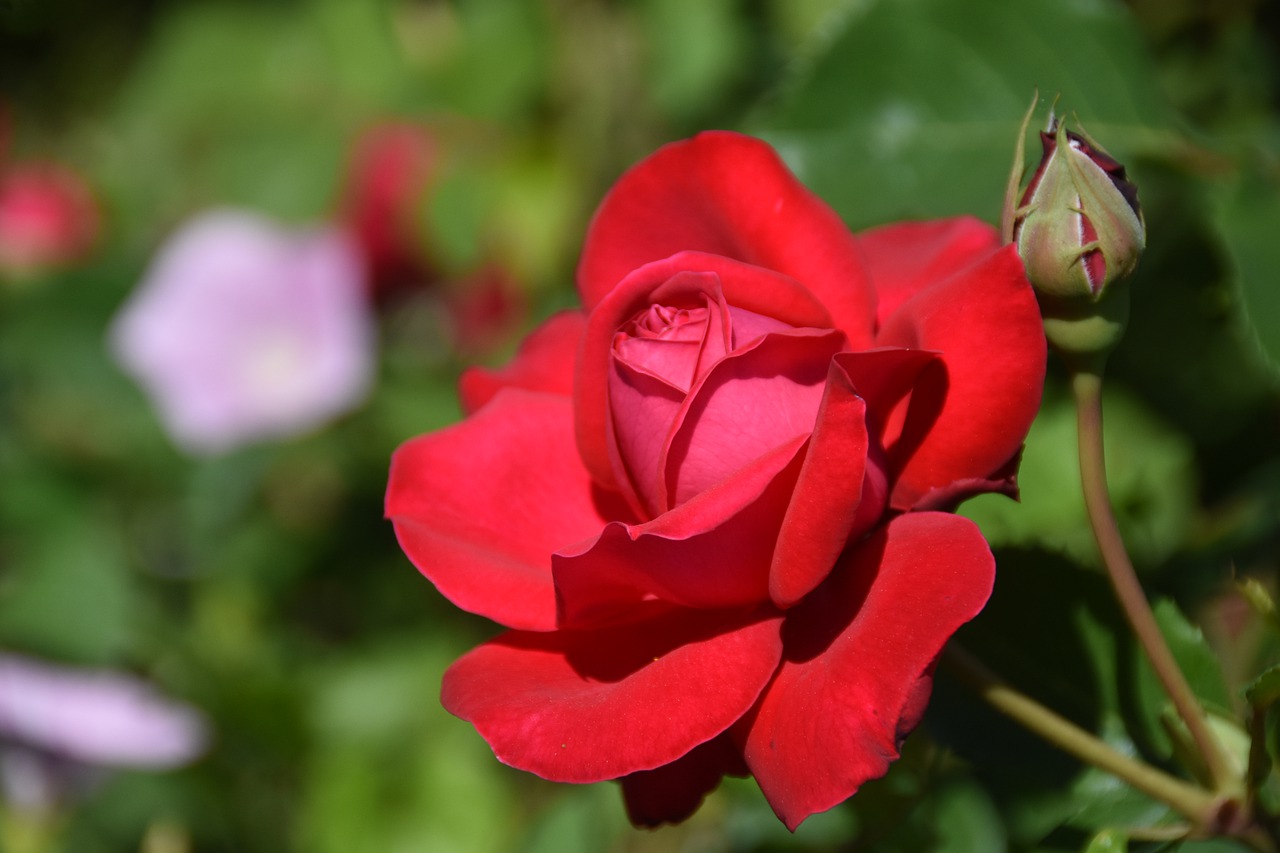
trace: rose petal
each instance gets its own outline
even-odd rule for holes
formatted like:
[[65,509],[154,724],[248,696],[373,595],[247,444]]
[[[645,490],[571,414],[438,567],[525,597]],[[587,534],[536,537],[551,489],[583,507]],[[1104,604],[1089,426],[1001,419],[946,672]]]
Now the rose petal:
[[[724,303],[718,277],[712,273],[682,273],[668,282],[700,289],[704,307],[683,310],[653,305],[643,318],[648,322],[660,317],[685,321],[677,328],[666,326],[659,337],[635,338],[621,332],[615,335],[608,381],[608,404],[613,444],[618,464],[646,517],[658,516],[665,508],[662,460],[674,424],[694,383],[701,380],[732,346],[730,311]],[[645,323],[645,328],[652,332],[654,322]],[[627,328],[637,331],[636,323],[627,323]],[[734,308],[734,313],[756,316]]]
[[453,604],[508,626],[532,630],[549,630],[555,627],[555,600],[551,575],[552,552],[597,534],[605,521],[593,496],[590,480],[579,459],[573,439],[571,402],[568,398],[508,388],[470,418],[450,428],[414,439],[398,449],[393,457],[385,506],[405,554]]
[[882,322],[896,311],[911,296],[971,264],[983,260],[1000,246],[999,232],[990,225],[972,217],[963,217],[891,224],[859,233],[857,238],[878,297],[878,318]]
[[946,370],[939,353],[926,350],[885,348],[853,353],[839,353],[834,360],[846,373],[857,393],[867,404],[866,421],[872,437],[871,447],[883,449],[885,468],[890,487],[936,421],[945,400],[947,385]]
[[574,368],[577,351],[587,320],[581,311],[565,311],[554,315],[526,337],[511,362],[499,369],[473,368],[463,374],[459,383],[459,393],[464,413],[473,413],[495,396],[501,389],[511,387],[569,396],[573,394]]
[[815,426],[773,556],[769,590],[771,599],[780,607],[791,607],[826,579],[848,539],[874,524],[884,509],[887,490],[883,471],[877,463],[867,464],[870,447],[866,421],[866,402],[858,395],[846,371],[833,360]]
[[1046,356],[1046,344],[1037,302],[1013,247],[1006,247],[915,293],[887,318],[876,340],[881,345],[937,350],[946,368],[945,376],[930,374],[914,393],[935,395],[940,410],[926,431],[903,435],[902,440],[915,448],[905,460],[890,500],[893,507],[901,509],[937,504],[930,492],[942,489],[955,499],[956,481],[985,481],[1017,455],[1040,403]]
[[441,702],[452,713],[473,723],[500,761],[554,781],[584,783],[608,780],[667,765],[725,731],[753,704],[776,667],[781,651],[780,616],[770,615],[676,610],[627,626],[587,631],[560,631],[548,634],[509,632],[467,654],[445,672]]
[[756,707],[734,731],[744,744],[744,757],[770,804],[786,825],[793,830],[811,814],[830,808],[850,796],[867,780],[881,776],[896,757],[906,725],[919,717],[923,688],[919,683],[954,630],[979,612],[989,596],[994,577],[994,560],[977,527],[966,519],[942,513],[923,512],[901,515],[848,553],[826,584],[789,612],[783,633],[786,652],[778,673]]
[[699,746],[676,761],[653,770],[641,771],[625,776],[620,781],[628,816],[634,825],[653,828],[663,823],[678,823],[690,817],[698,808],[706,796],[717,787],[725,775],[745,776],[749,774],[739,750],[728,735],[721,735]]
[[578,361],[575,407],[580,452],[594,479],[604,487],[623,493],[639,512],[643,503],[630,490],[629,481],[616,451],[608,392],[612,361],[611,354],[616,332],[653,304],[677,308],[705,307],[709,303],[721,303],[767,316],[780,323],[799,328],[829,328],[832,320],[824,307],[801,284],[774,272],[722,257],[686,252],[637,268],[590,313]]
[[712,361],[724,356],[726,343],[720,330],[725,319],[720,304],[712,304],[704,308],[671,310],[663,306],[651,306],[644,316],[643,323],[635,323],[630,333],[623,331],[615,335],[613,353],[615,363],[625,364],[634,370],[659,379],[682,394],[687,392],[693,384],[706,344],[718,345],[718,352],[709,354]]
[[552,559],[562,625],[581,626],[630,619],[638,605],[654,600],[692,608],[727,608],[757,604],[767,600],[769,568],[777,534],[799,471],[799,453],[808,437],[799,437],[752,462],[727,481],[645,524],[632,525],[616,522],[607,525],[597,538],[580,548],[563,550]]
[[862,263],[856,242],[836,213],[797,180],[768,144],[744,135],[722,131],[702,133],[691,139],[666,145],[623,175],[604,199],[589,228],[578,272],[578,288],[589,311],[636,268],[687,249],[720,255],[779,272],[802,283],[820,299],[833,316],[835,327],[845,332],[856,349],[869,345],[874,326],[875,294]]
[[625,474],[630,493],[634,494],[646,517],[655,517],[663,511],[662,501],[661,462],[669,432],[684,403],[685,394],[650,375],[635,370],[628,365],[615,362],[609,383],[611,417],[610,432],[617,450],[619,464]]
[[808,436],[813,430],[831,358],[844,346],[844,336],[833,331],[795,330],[789,333],[770,334],[735,352],[715,365],[688,397],[669,440],[662,464],[665,488],[661,497],[665,509],[676,506],[707,490],[759,456],[798,436]]

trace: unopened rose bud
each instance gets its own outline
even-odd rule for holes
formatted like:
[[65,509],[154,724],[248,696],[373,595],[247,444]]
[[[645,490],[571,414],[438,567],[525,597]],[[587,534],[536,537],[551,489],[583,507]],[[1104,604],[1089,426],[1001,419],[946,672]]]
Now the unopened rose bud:
[[1125,168],[1088,138],[1068,130],[1057,121],[1051,131],[1040,133],[1044,155],[1023,195],[1015,220],[1014,238],[1035,288],[1054,297],[1099,299],[1109,285],[1127,278],[1134,270],[1145,244],[1145,228],[1134,185],[1126,179]]
[[[1145,225],[1134,184],[1127,179],[1124,167],[1087,136],[1067,130],[1063,123],[1052,119],[1049,129],[1040,134],[1044,154],[1015,207],[1013,203],[1022,169],[1022,141],[1020,137],[1006,202],[1004,221],[1006,239],[1015,243],[1039,298],[1050,343],[1069,357],[1104,355],[1120,340],[1128,316],[1128,294],[1122,286],[1132,273],[1145,246]],[[1030,110],[1023,124],[1023,134],[1030,117]]]

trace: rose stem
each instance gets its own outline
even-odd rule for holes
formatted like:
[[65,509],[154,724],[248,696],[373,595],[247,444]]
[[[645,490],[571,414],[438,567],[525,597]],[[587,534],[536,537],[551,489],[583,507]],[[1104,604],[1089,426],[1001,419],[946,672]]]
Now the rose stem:
[[942,660],[952,672],[994,708],[1061,749],[1086,763],[1106,771],[1177,811],[1201,828],[1214,827],[1221,805],[1220,799],[1196,786],[1119,752],[1099,738],[1010,686],[952,640],[944,649]]
[[1102,374],[1100,370],[1077,370],[1072,372],[1071,383],[1076,404],[1078,421],[1078,444],[1083,492],[1087,511],[1105,568],[1124,612],[1164,689],[1190,733],[1208,769],[1215,792],[1239,795],[1240,780],[1236,779],[1220,745],[1209,729],[1204,712],[1165,642],[1127,553],[1111,507],[1105,469],[1101,394]]

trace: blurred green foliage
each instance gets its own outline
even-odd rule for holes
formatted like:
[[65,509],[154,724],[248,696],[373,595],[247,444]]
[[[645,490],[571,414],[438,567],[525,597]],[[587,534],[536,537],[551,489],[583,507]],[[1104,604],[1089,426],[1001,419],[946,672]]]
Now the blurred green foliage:
[[[470,727],[441,711],[436,696],[443,667],[494,628],[449,606],[401,555],[380,511],[388,458],[400,441],[456,420],[455,376],[474,353],[460,353],[431,293],[413,295],[384,310],[377,392],[362,410],[315,434],[197,462],[172,449],[139,391],[109,361],[103,330],[161,240],[183,217],[215,205],[248,206],[299,224],[335,215],[351,143],[368,124],[395,118],[426,123],[440,141],[441,166],[419,209],[418,235],[438,268],[443,291],[486,262],[514,271],[536,318],[572,300],[573,265],[589,213],[620,170],[665,141],[716,125],[750,130],[773,141],[800,176],[856,228],[906,217],[997,215],[1019,118],[1036,86],[1128,165],[1144,200],[1151,246],[1133,286],[1133,326],[1113,361],[1107,447],[1119,517],[1178,656],[1215,709],[1243,720],[1246,686],[1278,658],[1275,632],[1233,604],[1233,573],[1275,588],[1280,546],[1280,13],[1263,0],[1208,4],[1187,0],[715,0],[699,4],[666,0],[121,0],[108,8],[83,0],[0,0],[0,100],[11,123],[10,159],[56,157],[85,175],[105,211],[105,236],[87,264],[31,279],[0,282],[0,647],[71,663],[133,669],[208,713],[215,748],[191,769],[113,775],[48,828],[62,850],[410,851],[767,851],[884,850],[1126,850],[1124,837],[1099,830],[1170,819],[1162,807],[1036,742],[941,676],[926,722],[888,776],[788,835],[749,782],[727,782],[686,825],[648,833],[630,830],[613,787],[556,787],[499,765]],[[1075,481],[1074,430],[1060,375],[1054,372],[1023,463],[1023,505],[985,497],[966,507],[996,546],[1001,573],[991,605],[959,638],[1010,681],[1124,749],[1164,765],[1172,759],[1163,698],[1124,630],[1098,573]],[[515,345],[513,337],[477,357],[496,363]],[[1185,850],[1237,849],[1203,842]]]

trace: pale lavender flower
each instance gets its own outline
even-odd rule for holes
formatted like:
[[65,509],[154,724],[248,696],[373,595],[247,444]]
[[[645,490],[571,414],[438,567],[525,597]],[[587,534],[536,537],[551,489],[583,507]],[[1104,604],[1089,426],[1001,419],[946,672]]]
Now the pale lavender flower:
[[10,802],[30,808],[46,807],[59,798],[63,790],[94,779],[94,771],[113,768],[171,769],[190,762],[202,753],[208,740],[204,716],[189,706],[164,698],[149,684],[131,676],[115,672],[54,665],[19,656],[0,654],[0,781]]
[[375,329],[360,257],[354,244],[338,230],[292,231],[254,213],[224,210],[205,213],[183,226],[158,253],[144,279],[113,322],[109,340],[119,362],[146,390],[173,440],[188,453],[217,454],[251,442],[302,434],[352,409],[366,398],[373,372]]

